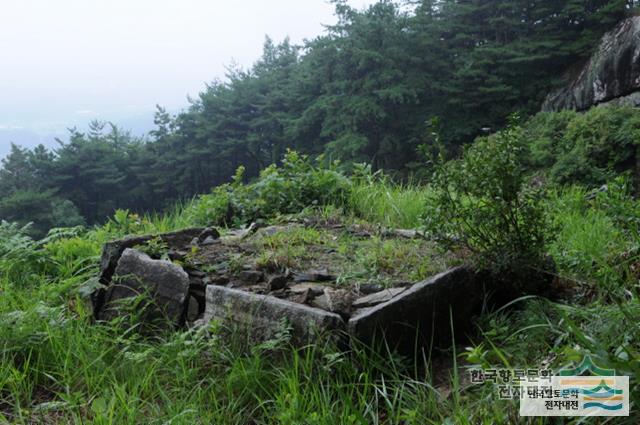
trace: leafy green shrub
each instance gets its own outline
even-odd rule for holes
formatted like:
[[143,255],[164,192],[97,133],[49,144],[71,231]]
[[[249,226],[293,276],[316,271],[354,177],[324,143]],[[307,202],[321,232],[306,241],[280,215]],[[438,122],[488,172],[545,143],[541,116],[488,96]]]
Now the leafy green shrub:
[[194,224],[199,226],[222,225],[230,224],[232,218],[230,215],[230,190],[229,185],[223,185],[215,188],[212,193],[199,196],[197,200],[193,202],[187,212],[189,220]]
[[44,245],[44,250],[56,267],[52,274],[59,278],[64,278],[78,275],[84,273],[93,273],[92,267],[96,266],[101,252],[101,245],[95,241],[83,235],[81,236],[72,236],[67,238],[63,238],[49,242]]
[[60,199],[58,200],[54,200],[51,204],[51,220],[54,227],[70,227],[84,225],[85,221],[75,204],[69,200],[65,199]]
[[4,257],[17,249],[20,249],[26,247],[31,247],[33,243],[33,239],[28,235],[30,224],[24,226],[20,226],[16,223],[10,223],[3,220],[0,223],[0,257]]
[[528,166],[533,170],[546,171],[553,182],[564,184],[569,183],[580,183],[588,185],[600,185],[612,179],[620,172],[632,170],[636,173],[640,172],[637,168],[636,154],[637,146],[640,140],[640,110],[629,107],[595,107],[583,114],[570,111],[539,113],[525,125],[524,136],[528,150],[523,153]]
[[349,179],[337,169],[337,162],[324,167],[321,157],[314,163],[306,156],[289,150],[284,158],[281,166],[272,165],[263,170],[257,180],[249,184],[243,184],[244,168],[240,167],[236,173],[233,183],[218,187],[212,194],[201,196],[192,207],[191,213],[199,224],[237,224],[249,222],[257,219],[274,217],[280,214],[297,213],[310,206],[320,206],[334,203],[341,204],[345,202],[351,183]]
[[568,272],[581,278],[596,276],[596,271],[610,260],[617,246],[623,246],[624,242],[619,231],[609,217],[601,211],[592,208],[584,210],[571,210],[557,211],[554,220],[560,229],[557,240],[550,247],[550,252],[562,271]]
[[541,112],[530,119],[525,125],[523,129],[523,135],[525,143],[529,150],[523,159],[528,167],[535,170],[542,169],[548,170],[554,165],[558,158],[559,153],[565,149],[563,138],[569,124],[578,114],[576,111],[568,110],[557,112]]
[[168,259],[168,255],[169,247],[167,243],[163,241],[160,237],[154,237],[145,243],[140,245],[137,245],[136,248],[150,256],[151,258],[160,259]]
[[520,128],[513,127],[487,138],[481,138],[474,144],[466,148],[461,159],[437,164],[432,184],[433,191],[428,202],[425,220],[427,229],[444,241],[461,246],[471,251],[481,266],[500,271],[508,269],[512,271],[522,270],[527,267],[536,267],[542,265],[545,252],[545,237],[549,230],[548,222],[543,208],[541,192],[528,186],[521,153],[522,132]]
[[137,214],[133,213],[128,210],[117,209],[115,212],[113,217],[108,220],[104,227],[105,231],[110,234],[119,235],[124,235],[140,233],[148,223],[144,218],[142,218]]
[[640,204],[633,196],[632,180],[628,176],[622,175],[608,182],[606,186],[606,190],[597,191],[591,202],[594,208],[604,212],[615,222],[617,226],[625,231],[630,236],[640,241]]

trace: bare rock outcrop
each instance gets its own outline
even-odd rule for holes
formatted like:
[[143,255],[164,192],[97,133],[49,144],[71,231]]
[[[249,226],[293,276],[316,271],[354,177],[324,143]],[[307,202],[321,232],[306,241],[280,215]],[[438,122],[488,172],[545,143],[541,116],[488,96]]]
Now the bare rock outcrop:
[[635,106],[640,105],[640,16],[634,16],[623,21],[613,30],[604,35],[599,46],[595,52],[584,66],[576,68],[566,76],[567,84],[563,87],[549,94],[543,105],[543,111],[556,111],[564,109],[571,109],[581,111],[586,110],[593,106],[607,103],[628,104]]

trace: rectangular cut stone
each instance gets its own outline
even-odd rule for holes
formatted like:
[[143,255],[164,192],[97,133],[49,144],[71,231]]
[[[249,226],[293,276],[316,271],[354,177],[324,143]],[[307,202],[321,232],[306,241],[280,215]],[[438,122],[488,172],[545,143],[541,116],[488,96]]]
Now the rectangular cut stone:
[[463,267],[458,267],[435,276],[425,281],[414,285],[388,301],[373,307],[362,310],[350,318],[348,328],[350,336],[368,344],[384,340],[390,347],[404,350],[413,350],[415,346],[430,346],[432,342],[438,345],[450,345],[452,341],[451,332],[452,323],[457,338],[470,326],[472,316],[480,310],[483,304],[485,292],[482,283],[477,280],[473,271]]
[[318,309],[269,296],[255,294],[223,287],[211,285],[207,287],[206,298],[205,323],[216,320],[236,331],[247,332],[251,340],[255,342],[262,342],[273,338],[283,329],[283,321],[291,328],[291,342],[295,345],[302,345],[315,341],[315,336],[334,331],[344,331],[345,323],[339,315]]
[[114,275],[114,282],[107,288],[102,306],[97,312],[97,319],[110,321],[116,317],[125,316],[130,313],[120,305],[124,300],[134,298],[143,294],[149,296],[149,305],[140,309],[141,321],[148,324],[171,325],[175,327],[181,326],[189,289],[189,278],[182,268],[168,261],[151,259],[148,255],[134,249],[126,248],[119,260]]

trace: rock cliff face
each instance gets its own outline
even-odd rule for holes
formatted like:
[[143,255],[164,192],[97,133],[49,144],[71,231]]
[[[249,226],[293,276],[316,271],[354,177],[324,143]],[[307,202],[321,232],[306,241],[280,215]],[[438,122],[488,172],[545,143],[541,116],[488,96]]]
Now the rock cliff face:
[[619,24],[615,29],[604,36],[597,50],[586,64],[573,75],[567,76],[568,84],[564,87],[550,94],[545,101],[543,107],[543,111],[555,111],[564,109],[585,110],[596,105],[610,103],[630,104],[634,106],[640,106],[640,16],[635,16],[627,19]]

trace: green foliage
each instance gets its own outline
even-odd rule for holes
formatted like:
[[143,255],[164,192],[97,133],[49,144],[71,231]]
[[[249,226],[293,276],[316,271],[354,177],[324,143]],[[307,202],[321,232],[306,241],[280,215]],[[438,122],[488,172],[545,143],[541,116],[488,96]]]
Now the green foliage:
[[640,205],[635,199],[632,179],[625,175],[621,175],[610,181],[602,189],[590,193],[586,198],[591,198],[592,206],[596,209],[604,212],[614,221],[615,225],[619,228],[628,236],[640,241]]
[[[286,39],[279,43],[266,38],[261,57],[249,69],[231,68],[226,78],[206,86],[187,109],[173,116],[159,106],[155,118],[156,127],[144,141],[107,122],[92,122],[86,132],[73,129],[57,150],[13,148],[0,169],[0,218],[25,224],[33,220],[33,236],[42,237],[50,227],[81,224],[80,216],[87,224],[103,223],[117,208],[151,214],[228,182],[235,169],[244,165],[247,179],[257,178],[270,164],[280,164],[288,148],[313,157],[323,153],[331,160],[340,160],[345,164],[364,162],[371,164],[374,171],[381,169],[403,177],[422,166],[415,151],[431,142],[427,117],[440,116],[442,123],[442,140],[450,156],[487,129],[495,131],[505,126],[505,117],[517,110],[527,115],[538,112],[542,99],[567,68],[587,58],[602,34],[630,13],[636,2],[629,0],[539,0],[532,6],[531,0],[439,1],[382,0],[359,11],[342,1],[335,1],[337,24],[326,27],[325,33],[298,46]],[[611,178],[604,165],[628,166],[631,139],[637,131],[621,132],[613,140],[601,141],[608,130],[606,120],[598,123],[597,143],[590,142],[592,122],[574,126],[566,137],[572,144],[558,143],[560,151],[549,156],[540,145],[534,156],[537,161],[558,163],[552,174],[556,180],[598,181]],[[196,213],[199,222],[228,223],[227,196],[221,191]],[[603,155],[607,145],[615,146],[614,155]],[[263,182],[277,187],[278,175]]]
[[50,258],[55,267],[53,274],[61,278],[66,278],[82,276],[83,273],[97,269],[97,260],[100,256],[102,246],[94,240],[89,238],[83,233],[79,234],[68,234],[64,237],[44,243],[44,254]]
[[[485,263],[497,268],[530,266],[541,260],[547,241],[561,279],[571,290],[570,303],[558,304],[524,298],[520,309],[505,309],[482,316],[464,360],[487,367],[561,367],[590,353],[600,364],[631,376],[632,422],[639,402],[639,204],[632,196],[631,180],[613,178],[622,170],[637,175],[638,110],[627,108],[598,108],[583,114],[568,112],[538,114],[521,129],[512,128],[467,147],[461,160],[439,165],[432,187],[396,183],[377,170],[404,170],[407,165],[416,166],[417,147],[434,148],[426,116],[442,117],[444,154],[451,154],[486,128],[498,129],[511,111],[535,112],[553,80],[574,62],[587,56],[599,37],[636,4],[626,0],[543,0],[538,2],[497,0],[468,2],[423,0],[415,2],[382,1],[360,12],[337,0],[338,22],[323,35],[300,46],[266,40],[262,58],[249,70],[231,70],[226,81],[209,85],[187,110],[173,116],[158,107],[155,130],[145,142],[104,123],[92,123],[86,134],[74,130],[55,153],[40,147],[30,150],[14,147],[0,169],[0,218],[21,224],[0,223],[0,422],[17,423],[406,423],[514,423],[518,403],[497,402],[494,387],[461,387],[457,369],[443,371],[438,362],[409,363],[394,353],[378,354],[356,344],[346,353],[320,340],[300,351],[285,348],[286,334],[248,352],[240,343],[221,344],[216,326],[161,335],[150,341],[113,323],[96,326],[79,294],[96,273],[100,247],[106,240],[130,234],[162,232],[195,225],[233,225],[313,209],[329,220],[341,211],[369,221],[372,227],[418,227],[422,215],[433,234],[475,251]],[[429,260],[417,254],[419,242],[398,243],[372,238],[366,254],[349,261],[373,275],[401,268],[390,260],[401,256],[417,280],[434,272]],[[279,268],[294,265],[318,235],[313,232],[293,232],[289,238],[266,238],[260,265]],[[529,172],[545,173],[550,182],[608,186],[596,194],[582,187],[553,189],[548,199],[527,185]],[[312,162],[306,155],[323,154],[348,164],[365,161],[373,167],[357,166],[349,178],[332,162]],[[161,216],[153,212],[227,181],[238,170],[232,181]],[[80,228],[54,230],[38,242],[50,227],[100,223],[113,215],[105,226],[86,231]],[[336,252],[346,257],[350,245],[335,240]],[[239,271],[244,261],[239,256],[230,260],[229,269]],[[159,256],[165,247],[152,241],[150,251]],[[458,362],[455,351],[444,354]]]
[[545,244],[549,229],[542,202],[542,193],[527,185],[527,178],[521,159],[521,128],[512,127],[491,137],[479,139],[476,143],[466,148],[460,160],[442,163],[438,166],[432,182],[434,193],[430,198],[425,216],[425,223],[430,232],[442,240],[461,245],[475,253],[481,264],[499,271],[507,269],[514,271],[541,264],[545,251]]
[[359,217],[367,221],[378,223],[388,227],[411,229],[420,227],[428,194],[428,187],[410,183],[395,183],[386,175],[380,171],[372,172],[371,167],[364,164],[355,164],[352,176],[353,183],[347,204],[348,210],[353,212]]
[[10,154],[2,160],[2,167],[0,171],[0,217],[6,221],[18,222],[22,225],[33,222],[28,231],[33,236],[42,238],[50,228],[57,227],[73,226],[85,223],[74,203],[55,194],[57,189],[50,187],[50,181],[54,158],[43,146],[39,146],[32,150],[28,150],[12,145]]
[[123,235],[140,233],[144,228],[147,221],[139,216],[138,214],[132,213],[128,210],[117,209],[111,219],[110,217],[104,227],[107,232],[117,234],[125,234]]
[[205,224],[228,223],[245,223],[263,218],[270,218],[283,214],[297,213],[309,206],[314,207],[331,204],[341,205],[346,201],[351,185],[350,180],[337,170],[337,163],[324,166],[320,157],[315,164],[306,156],[289,150],[284,158],[280,167],[272,165],[263,170],[257,180],[247,185],[242,184],[244,168],[238,168],[233,184],[221,186],[210,195],[202,195],[193,207],[193,215],[197,222]]
[[571,270],[573,275],[583,277],[595,275],[595,270],[608,262],[615,252],[626,245],[619,228],[616,227],[614,221],[603,211],[587,207],[584,201],[579,203],[580,207],[567,205],[570,198],[577,196],[582,197],[586,195],[585,191],[578,189],[572,193],[568,191],[559,198],[553,201],[554,209],[554,218],[559,229],[557,242],[551,244],[550,251],[558,265],[566,270]]
[[199,196],[191,205],[187,213],[193,223],[199,226],[219,226],[231,224],[230,209],[230,192],[228,186],[219,186],[214,189],[211,194],[203,195]]
[[9,223],[3,220],[0,224],[0,255],[4,256],[10,253],[14,250],[32,246],[33,241],[32,238],[27,235],[30,225],[26,225],[21,227],[16,223]]
[[638,218],[640,203],[630,194],[630,186],[627,179],[621,177],[608,183],[606,191],[593,192],[577,186],[558,189],[551,192],[547,209],[559,231],[557,239],[550,244],[550,252],[565,275],[577,280],[591,292],[603,297],[616,299],[625,297],[626,291],[637,286],[638,273],[640,262],[640,238],[638,232]]
[[545,171],[551,181],[562,184],[575,183],[590,185],[601,185],[612,179],[619,173],[625,171],[632,171],[637,178],[639,172],[636,153],[640,137],[640,110],[629,107],[596,107],[584,113],[565,111],[557,113],[550,112],[540,113],[527,123],[524,130],[527,147],[530,153],[528,166],[533,170]]
[[52,202],[50,206],[51,208],[51,219],[53,228],[60,227],[72,227],[85,224],[85,221],[76,206],[68,199],[60,199]]
[[50,228],[72,226],[104,220],[118,206],[141,205],[135,202],[137,182],[133,178],[128,178],[137,146],[137,141],[111,124],[110,132],[104,133],[105,123],[92,122],[88,136],[72,129],[68,143],[61,143],[61,147],[54,153],[41,146],[28,150],[12,146],[12,151],[2,162],[0,173],[0,217],[9,221],[16,221],[22,224],[33,221],[32,236],[43,237]]
[[[96,325],[78,294],[84,282],[95,274],[102,241],[129,232],[167,231],[194,224],[188,221],[189,206],[176,208],[170,215],[133,218],[123,211],[108,226],[86,232],[78,228],[52,231],[45,241],[33,241],[20,226],[3,223],[0,230],[0,423],[46,423],[53,419],[61,423],[247,423],[379,423],[434,424],[451,423],[512,423],[517,421],[518,403],[500,400],[494,386],[463,386],[457,372],[445,365],[456,361],[462,367],[479,365],[490,368],[538,368],[547,364],[556,370],[590,353],[598,364],[631,376],[632,415],[626,423],[634,424],[640,394],[638,352],[640,312],[637,275],[628,273],[633,267],[619,268],[621,256],[630,267],[640,261],[640,255],[623,256],[637,241],[632,220],[639,203],[629,196],[629,186],[622,180],[608,183],[609,191],[593,194],[583,188],[553,191],[544,204],[556,225],[566,229],[552,245],[552,255],[567,250],[576,261],[558,261],[562,277],[578,276],[586,280],[584,290],[572,293],[571,302],[557,304],[538,299],[523,298],[516,309],[503,309],[477,318],[478,331],[462,357],[451,351],[423,352],[425,361],[405,359],[392,351],[383,354],[355,344],[346,352],[320,339],[299,351],[288,348],[286,332],[253,350],[246,350],[246,342],[221,340],[218,325],[144,338],[113,323]],[[393,266],[388,259],[401,254],[417,273],[430,273],[428,262],[416,255],[412,240],[399,244],[371,237],[362,260],[367,267],[385,269]],[[289,237],[265,237],[265,247],[277,249],[293,245],[304,248],[319,238],[317,229],[292,230]],[[398,193],[379,202],[380,213],[372,214],[371,226],[386,225],[393,214],[388,202],[418,193],[418,188],[409,188],[406,195]],[[352,185],[362,185],[381,195],[393,183],[356,177]],[[604,264],[588,268],[588,260],[604,247]],[[588,237],[599,232],[607,234],[589,246]],[[335,207],[325,208],[329,217],[336,214]],[[347,250],[341,241],[333,241],[339,249]],[[593,288],[599,291],[601,296],[593,298]],[[615,234],[614,244],[604,241]]]
[[148,255],[152,258],[159,259],[168,259],[168,255],[169,247],[161,238],[155,237],[145,243],[141,245],[137,246],[137,248]]
[[20,227],[15,223],[8,223],[3,220],[0,224],[0,266],[1,276],[13,284],[21,286],[32,285],[38,280],[38,276],[47,272],[51,267],[51,262],[49,258],[45,256],[40,248],[41,244],[35,241],[28,235],[30,225]]

